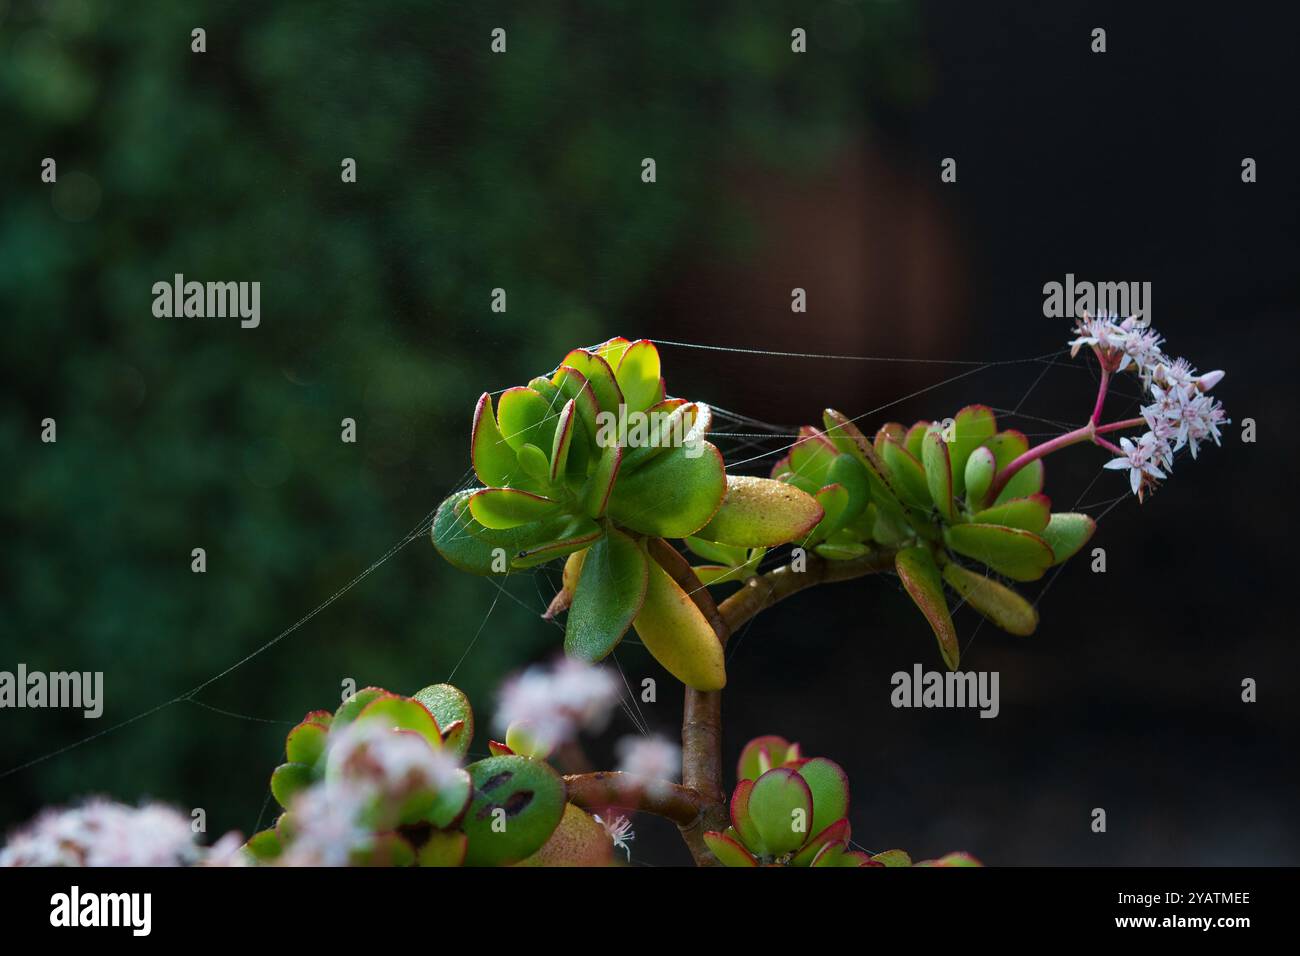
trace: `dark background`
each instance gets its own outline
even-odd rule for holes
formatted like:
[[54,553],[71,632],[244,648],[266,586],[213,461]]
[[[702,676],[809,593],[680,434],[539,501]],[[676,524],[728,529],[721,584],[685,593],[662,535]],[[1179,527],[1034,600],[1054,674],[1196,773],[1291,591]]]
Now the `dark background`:
[[[965,848],[991,864],[1289,864],[1297,848],[1289,500],[1295,473],[1293,380],[1298,312],[1294,18],[1265,5],[904,3],[900,0],[758,4],[101,3],[0,1],[0,301],[5,313],[0,668],[105,670],[107,705],[98,723],[58,711],[0,713],[0,774],[189,691],[277,635],[380,557],[465,477],[473,400],[552,368],[567,349],[618,334],[748,349],[933,360],[1020,360],[1062,348],[1069,328],[1042,315],[1042,284],[1065,279],[1153,282],[1153,319],[1174,353],[1229,374],[1218,390],[1235,425],[1143,506],[1125,498],[1106,514],[1094,542],[1108,551],[1105,576],[1078,558],[1049,584],[1030,585],[1044,620],[1033,638],[1012,638],[959,611],[965,667],[1001,672],[1002,715],[891,709],[889,674],[939,660],[927,627],[890,577],[810,591],[763,616],[731,645],[725,711],[727,764],[751,735],[778,732],[843,763],[853,780],[853,836],[873,851],[899,845],[922,857]],[[449,567],[420,538],[289,637],[196,696],[0,781],[0,826],[15,826],[41,807],[92,792],[206,808],[211,834],[256,826],[286,729],[306,710],[334,706],[344,677],[409,693],[454,674],[487,719],[493,689],[507,672],[556,652],[560,633],[534,616],[553,590],[554,571],[512,581],[480,631],[497,590]],[[827,404],[877,423],[941,417],[974,400],[1055,422],[1080,422],[1090,410],[1094,380],[1086,361],[995,366],[933,389],[970,366],[763,356],[662,346],[670,391],[783,427],[815,420]],[[151,284],[173,275],[262,282],[262,324],[153,318]],[[1049,461],[1047,490],[1056,504],[1101,514],[1127,485],[1084,446]],[[660,678],[660,702],[640,707],[653,729],[674,735],[681,704],[669,678],[631,641],[617,655],[630,680]],[[688,859],[671,826],[639,820],[635,860],[659,865]],[[589,752],[602,765],[632,724],[622,715]],[[1005,423],[1042,437],[1059,426],[1004,416]],[[491,56],[488,32],[505,26],[510,52]],[[809,290],[808,315],[788,311],[793,286]],[[809,53],[789,53],[792,27],[809,30]],[[38,181],[43,157],[58,159],[58,185]],[[338,441],[343,416],[357,418],[358,444]],[[358,183],[338,181],[343,156],[358,159]],[[658,183],[640,183],[641,157],[657,158]],[[189,30],[206,28],[208,53],[189,53]],[[507,288],[509,312],[488,311],[492,288]],[[1090,833],[1091,808],[1107,809],[1109,832]],[[733,461],[752,456],[740,439],[719,440]],[[1108,53],[1088,51],[1094,26],[1108,30]],[[44,417],[58,420],[58,444],[38,441]],[[1259,183],[1240,182],[1242,157],[1257,159]],[[1240,702],[1243,677],[1259,681],[1259,703]],[[958,159],[958,183],[938,181],[945,156]],[[188,569],[195,546],[208,551],[206,575]],[[1256,419],[1258,442],[1240,442],[1241,419]]]

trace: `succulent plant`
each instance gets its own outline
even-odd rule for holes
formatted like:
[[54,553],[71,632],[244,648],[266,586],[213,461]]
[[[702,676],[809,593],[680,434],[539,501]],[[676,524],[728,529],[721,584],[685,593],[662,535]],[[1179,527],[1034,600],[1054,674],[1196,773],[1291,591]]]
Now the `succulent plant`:
[[[256,862],[278,862],[297,854],[300,862],[321,863],[320,854],[340,853],[339,860],[354,865],[504,865],[524,861],[547,845],[566,813],[566,791],[562,778],[544,761],[511,753],[460,766],[474,734],[474,716],[467,698],[454,686],[438,683],[408,698],[372,686],[356,692],[333,713],[314,710],[289,732],[286,742],[287,762],[276,768],[271,779],[271,792],[284,810],[273,827],[251,837],[245,849]],[[561,859],[569,850],[592,859],[601,846],[580,822],[571,817],[560,845],[551,849],[547,859]]]
[[725,683],[725,666],[718,636],[690,596],[654,555],[655,541],[699,535],[723,548],[761,548],[784,543],[812,529],[823,518],[820,504],[796,487],[769,479],[728,476],[719,450],[705,439],[713,416],[707,404],[667,396],[658,351],[651,341],[616,338],[592,348],[572,350],[553,373],[500,393],[494,410],[491,395],[484,393],[475,409],[471,441],[472,468],[485,487],[459,491],[440,504],[431,533],[439,552],[456,567],[482,575],[502,575],[567,556],[563,589],[554,610],[567,610],[564,647],[568,655],[591,663],[607,656],[632,627],[658,662],[685,684],[699,690],[719,690]]
[[[703,836],[708,847],[723,864],[730,867],[787,866],[883,867],[913,865],[910,856],[900,849],[873,854],[851,848],[851,831],[848,818],[849,786],[847,775],[838,764],[824,757],[803,758],[799,745],[772,735],[752,739],[743,750],[737,766],[738,783],[732,793],[729,808],[731,824],[724,832],[710,831]],[[980,865],[966,854],[953,854],[943,860],[965,859]],[[960,865],[954,862],[928,861],[925,865]]]
[[807,540],[819,556],[832,561],[858,558],[880,547],[895,550],[894,566],[908,593],[932,627],[945,663],[952,670],[959,665],[959,649],[944,590],[945,583],[994,624],[1014,635],[1028,635],[1037,628],[1037,610],[1012,588],[963,562],[975,562],[1013,581],[1033,581],[1077,552],[1091,536],[1096,524],[1086,514],[1052,513],[1049,499],[1043,494],[1044,466],[1037,459],[1016,471],[1001,487],[994,487],[994,476],[1030,447],[1024,435],[1014,430],[998,430],[995,413],[985,406],[972,404],[943,422],[887,423],[869,440],[845,415],[829,408],[824,414],[824,429],[805,427],[789,455],[774,465],[773,476],[816,497],[825,515]]

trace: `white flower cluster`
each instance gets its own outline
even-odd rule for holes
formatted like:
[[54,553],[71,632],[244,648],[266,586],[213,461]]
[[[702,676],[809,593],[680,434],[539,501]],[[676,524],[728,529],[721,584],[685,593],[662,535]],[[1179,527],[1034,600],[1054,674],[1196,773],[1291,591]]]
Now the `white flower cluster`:
[[1220,427],[1229,423],[1223,405],[1207,393],[1225,377],[1221,370],[1198,375],[1184,358],[1171,359],[1162,349],[1164,339],[1153,330],[1138,323],[1134,316],[1117,322],[1114,317],[1085,315],[1076,326],[1077,337],[1069,343],[1073,356],[1085,345],[1090,346],[1108,371],[1134,370],[1152,401],[1139,410],[1148,430],[1136,440],[1122,438],[1119,443],[1123,454],[1104,465],[1108,469],[1129,471],[1132,492],[1142,498],[1145,491],[1172,470],[1175,453],[1187,446],[1195,460],[1201,443],[1211,440],[1220,444]]
[[538,741],[547,748],[572,740],[582,730],[598,732],[604,728],[621,695],[618,681],[608,669],[565,658],[550,668],[532,667],[507,681],[500,691],[495,724],[503,732],[516,723],[524,724]]
[[671,783],[680,776],[682,753],[680,746],[664,737],[656,736],[627,736],[618,742],[617,748],[620,758],[619,770],[637,779],[636,786],[653,795],[663,795],[671,790]]
[[0,852],[0,866],[139,867],[181,866],[225,862],[242,841],[237,834],[229,834],[209,849],[198,844],[189,818],[173,808],[156,802],[134,807],[101,798],[92,798],[75,807],[45,810],[25,828],[15,833]]
[[290,866],[344,866],[373,846],[376,832],[388,830],[397,824],[397,814],[406,798],[421,790],[437,790],[459,783],[464,774],[456,757],[446,750],[435,750],[416,732],[393,730],[381,719],[361,719],[349,725],[330,739],[325,778],[299,794],[292,803],[292,839],[279,863]]

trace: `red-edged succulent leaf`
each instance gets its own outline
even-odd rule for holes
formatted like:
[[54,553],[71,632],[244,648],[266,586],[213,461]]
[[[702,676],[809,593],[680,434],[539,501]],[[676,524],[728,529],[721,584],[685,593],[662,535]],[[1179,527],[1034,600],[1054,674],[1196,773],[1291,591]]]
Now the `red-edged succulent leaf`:
[[591,349],[604,359],[611,369],[617,369],[626,350],[631,343],[627,338],[616,336],[596,346]]
[[333,720],[333,713],[327,710],[316,710],[308,713],[304,716],[301,722],[306,723],[314,723],[319,725],[328,730]]
[[708,524],[697,533],[697,537],[741,547],[774,547],[785,543],[805,539],[825,514],[816,499],[790,484],[760,477],[728,475],[727,490],[721,505]]
[[701,442],[697,448],[683,447],[669,449],[638,469],[623,473],[615,485],[608,504],[608,515],[621,525],[642,534],[668,538],[680,538],[693,535],[710,521],[722,503],[726,490],[726,472],[721,454],[711,443]]
[[740,780],[733,791],[729,805],[729,814],[736,836],[750,851],[759,856],[768,855],[770,851],[765,842],[753,819],[749,804],[754,785],[754,780]]
[[692,599],[654,559],[647,561],[648,581],[644,602],[634,621],[634,626],[644,645],[662,666],[686,685],[700,691],[720,690],[725,684],[725,660],[721,643],[711,625]]
[[784,738],[776,735],[765,735],[751,739],[742,750],[737,767],[737,780],[755,780],[773,767],[787,766],[787,762],[797,760],[801,757],[798,744],[793,744]]
[[970,854],[965,852],[954,852],[937,859],[922,861],[914,865],[920,867],[980,867],[984,865]]
[[1042,538],[1030,532],[998,525],[969,523],[950,527],[945,530],[945,541],[952,550],[983,563],[999,573],[1018,581],[1031,581],[1039,579],[1053,562],[1053,551]]
[[790,469],[799,479],[804,479],[813,487],[819,487],[829,481],[827,474],[831,464],[840,452],[828,437],[821,431],[810,426],[802,426],[798,431],[796,443],[791,447],[789,457]]
[[336,709],[331,727],[337,730],[352,722],[369,704],[380,697],[389,696],[389,692],[379,687],[370,686],[357,691],[347,699]]
[[925,436],[931,429],[933,423],[925,420],[916,422],[900,437],[893,433],[887,433],[886,438],[891,437],[903,446],[911,456],[921,462],[923,454],[923,445]]
[[643,548],[629,536],[612,527],[585,554],[576,590],[567,616],[564,643],[566,653],[573,657],[592,662],[603,659],[617,645],[640,612],[645,600],[649,579],[649,560]]
[[813,814],[809,832],[819,833],[836,821],[847,816],[849,805],[849,781],[846,773],[838,764],[828,758],[816,757],[803,762],[796,771],[807,781],[813,800]]
[[557,409],[552,409],[550,403],[534,389],[527,387],[513,387],[502,393],[497,401],[497,416],[499,430],[504,440],[516,453],[527,443],[544,449],[550,447],[555,427]]
[[590,475],[584,488],[582,498],[582,508],[589,517],[598,518],[603,517],[619,471],[624,449],[617,445],[603,448],[595,466]]
[[616,378],[629,411],[645,411],[663,398],[663,388],[660,357],[655,346],[647,340],[638,340],[625,348],[616,371]]
[[942,656],[949,670],[957,670],[960,652],[938,569],[928,550],[923,547],[916,546],[899,551],[895,558],[895,567],[907,592],[929,623],[937,639]]
[[850,502],[850,495],[843,485],[835,482],[824,486],[814,495],[823,512],[823,518],[811,534],[809,539],[814,542],[823,541],[842,525]]
[[850,838],[851,830],[849,821],[845,818],[841,818],[818,831],[795,855],[791,860],[791,865],[798,866],[809,866],[825,846],[832,843],[848,844]]
[[[593,520],[582,516],[571,516],[548,539],[538,544],[528,546],[514,553],[511,566],[516,569],[530,568],[584,549],[600,538],[603,533],[601,526]],[[551,522],[544,522],[540,524],[549,526]]]
[[954,481],[949,454],[949,446],[938,431],[927,431],[922,440],[922,457],[927,485],[932,502],[946,520],[953,522],[958,518],[953,497]]
[[325,750],[328,733],[327,728],[316,722],[304,721],[293,728],[289,733],[286,740],[286,757],[288,762],[314,766]]
[[883,445],[883,458],[905,503],[915,508],[928,512],[932,504],[924,469],[920,462],[908,452],[904,446],[893,440],[887,438]]
[[1087,515],[1079,513],[1057,513],[1051,515],[1048,523],[1041,533],[1041,537],[1047,542],[1053,553],[1053,564],[1060,564],[1067,560],[1080,550],[1092,536],[1096,528],[1096,522]]
[[706,844],[715,857],[727,867],[757,867],[759,862],[738,842],[725,834],[714,831],[706,831],[703,835]]
[[578,427],[575,423],[577,417],[576,402],[570,398],[562,407],[553,437],[550,461],[550,478],[552,482],[559,482],[566,473],[570,454]]
[[625,444],[624,464],[629,471],[639,468],[670,448],[691,448],[690,455],[699,456],[697,441],[702,441],[711,414],[704,405],[671,399],[659,403],[646,412],[644,420],[630,422],[625,434],[618,436],[620,442]]
[[484,527],[490,530],[508,530],[533,522],[557,516],[564,510],[559,502],[529,492],[508,488],[490,488],[473,493],[469,499],[469,509],[472,516]]
[[997,581],[951,562],[943,568],[943,578],[968,604],[1003,630],[1018,636],[1028,636],[1035,631],[1038,621],[1038,614],[1035,608],[1018,593]]
[[492,407],[491,396],[485,392],[477,403],[474,414],[471,439],[471,457],[474,470],[481,482],[490,487],[503,487],[516,483],[518,468],[517,456],[501,434]]
[[489,753],[493,756],[513,755],[513,751],[504,743],[493,740],[488,740]]
[[469,840],[465,863],[470,866],[496,866],[512,864],[528,857],[543,846],[561,820],[567,800],[564,782],[547,763],[515,755],[487,757],[466,767],[472,781],[473,797],[461,825]]
[[908,867],[912,865],[912,861],[910,855],[901,849],[892,849],[875,854],[871,856],[872,861],[879,863],[886,867]]
[[688,536],[684,539],[688,548],[698,556],[707,560],[732,567],[745,563],[748,555],[747,549],[705,540],[694,536]]
[[599,426],[598,417],[601,409],[593,388],[582,373],[572,367],[561,365],[551,379],[565,399],[574,401],[578,420],[590,447],[595,447]]
[[443,747],[441,731],[436,720],[426,706],[413,699],[390,694],[374,699],[358,715],[357,720],[375,720],[392,729],[413,731],[423,738],[435,751]]
[[953,479],[954,494],[961,496],[966,494],[966,470],[969,459],[975,449],[985,444],[996,432],[996,417],[992,409],[983,405],[969,405],[958,411],[954,418],[949,449]]
[[569,353],[561,363],[561,367],[570,367],[581,373],[589,384],[601,410],[615,415],[624,399],[613,371],[604,358],[593,351],[582,349],[575,349]]
[[430,712],[441,729],[443,742],[450,751],[462,757],[466,754],[474,735],[474,717],[472,708],[466,695],[452,684],[442,683],[425,687],[413,695],[413,699],[420,703]]
[[878,506],[894,514],[901,514],[904,507],[902,495],[878,450],[848,418],[834,409],[825,409],[823,413],[827,436],[842,453],[850,454],[861,462],[867,471],[872,490],[872,498]]
[[1010,499],[974,514],[970,519],[976,523],[1002,525],[1036,533],[1042,532],[1049,522],[1051,502],[1049,498],[1041,494],[1037,494],[1024,498]]
[[809,838],[812,819],[813,799],[807,781],[796,771],[784,768],[775,768],[762,775],[754,783],[748,802],[749,813],[764,845],[770,854],[778,856],[795,851]]

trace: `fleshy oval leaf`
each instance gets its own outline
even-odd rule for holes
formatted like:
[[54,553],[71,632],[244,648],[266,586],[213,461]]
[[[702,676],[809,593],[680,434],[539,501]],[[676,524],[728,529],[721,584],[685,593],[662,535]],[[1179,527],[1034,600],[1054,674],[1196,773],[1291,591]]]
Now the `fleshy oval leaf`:
[[1044,539],[1033,533],[1000,525],[970,523],[950,527],[944,531],[945,541],[952,550],[985,564],[997,572],[1017,581],[1031,581],[1039,579],[1053,562],[1053,552]]
[[1086,514],[1076,513],[1057,513],[1051,515],[1047,525],[1041,532],[1042,538],[1047,542],[1053,553],[1053,564],[1061,564],[1076,553],[1089,541],[1096,529],[1096,522]]
[[772,547],[805,538],[821,520],[824,514],[822,507],[813,497],[787,483],[761,477],[728,475],[727,490],[721,505],[709,523],[697,533],[699,537],[741,547]]
[[949,670],[957,670],[960,653],[955,631],[947,604],[939,571],[929,551],[920,545],[899,551],[895,558],[895,566],[906,591],[920,610],[933,630],[943,658]]
[[634,627],[645,646],[660,664],[681,682],[698,691],[720,690],[725,684],[725,662],[722,645],[715,631],[693,600],[654,559],[648,561],[648,581],[644,603],[634,622]]
[[997,581],[951,562],[943,568],[943,578],[968,604],[1003,630],[1018,636],[1028,636],[1034,632],[1038,623],[1038,614],[1035,608],[1021,595]]
[[607,533],[585,552],[576,588],[566,621],[564,645],[567,654],[588,662],[599,661],[609,654],[619,642],[642,609],[648,585],[650,560],[641,546],[629,536],[611,527]]

